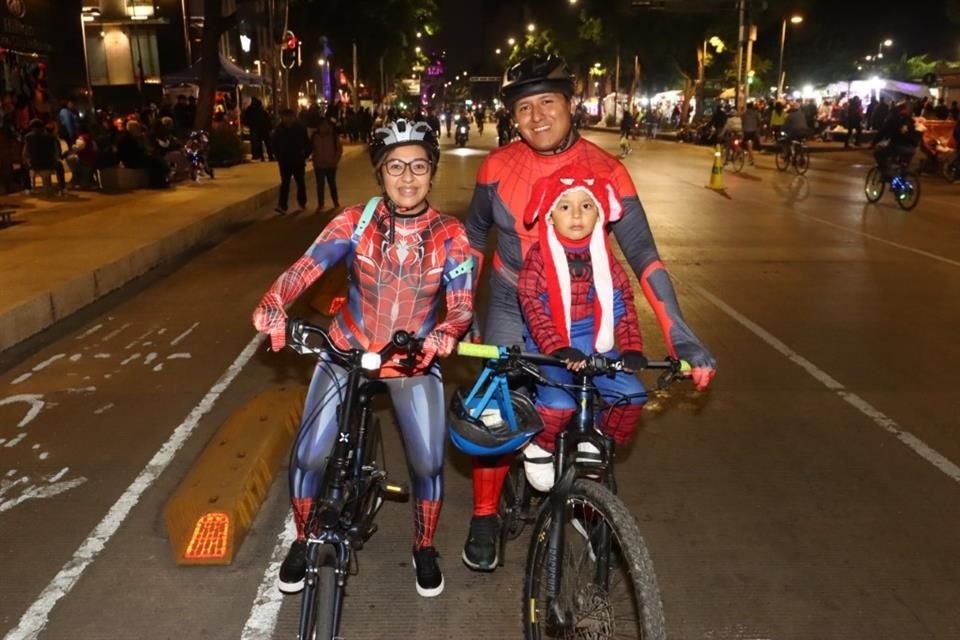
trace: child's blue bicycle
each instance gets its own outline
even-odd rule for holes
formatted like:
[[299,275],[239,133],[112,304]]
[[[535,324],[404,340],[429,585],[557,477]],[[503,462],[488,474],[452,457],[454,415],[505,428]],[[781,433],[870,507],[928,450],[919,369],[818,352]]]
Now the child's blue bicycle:
[[[600,395],[592,378],[625,371],[621,362],[598,355],[589,356],[587,366],[575,374],[573,385],[551,381],[536,365],[565,366],[561,360],[543,354],[522,352],[520,348],[460,343],[458,354],[489,359],[469,394],[455,393],[450,412],[450,437],[461,450],[477,453],[476,443],[481,442],[486,455],[516,452],[543,426],[529,398],[508,388],[508,376],[526,375],[536,383],[564,389],[576,400],[578,408],[567,427],[556,436],[554,462],[557,481],[548,495],[537,492],[526,482],[521,456],[516,456],[501,495],[500,514],[503,523],[499,559],[503,558],[505,540],[517,538],[528,523],[534,523],[527,558],[522,609],[526,638],[639,638],[659,640],[665,638],[665,623],[660,595],[650,555],[633,516],[617,495],[613,467],[614,441],[597,430],[600,412],[609,405]],[[658,382],[659,389],[682,377],[689,366],[685,362],[672,359],[648,362],[645,368],[665,370]],[[599,454],[585,453],[579,445],[590,442]],[[614,404],[629,401],[630,397],[620,397]]]

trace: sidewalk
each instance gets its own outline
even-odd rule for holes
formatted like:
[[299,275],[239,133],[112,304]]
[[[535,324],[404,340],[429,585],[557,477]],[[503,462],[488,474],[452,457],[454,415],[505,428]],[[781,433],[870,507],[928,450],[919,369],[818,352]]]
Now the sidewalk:
[[[0,208],[14,207],[13,226],[0,227],[0,352],[39,332],[166,261],[176,258],[196,246],[220,241],[233,227],[266,216],[276,204],[279,181],[277,164],[256,162],[216,171],[216,179],[192,183],[180,183],[168,191],[141,190],[120,194],[73,192],[62,198],[43,198],[22,194],[0,196]],[[313,203],[313,173],[308,163],[308,194]],[[345,147],[345,158],[359,151],[359,145]]]

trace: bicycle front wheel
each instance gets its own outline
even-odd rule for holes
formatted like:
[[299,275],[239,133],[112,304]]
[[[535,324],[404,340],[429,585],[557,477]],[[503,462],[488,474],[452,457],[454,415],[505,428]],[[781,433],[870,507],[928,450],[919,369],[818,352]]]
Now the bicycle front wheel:
[[904,210],[911,210],[918,204],[920,195],[920,181],[918,175],[911,171],[904,171],[900,177],[900,186],[895,192],[897,204]]
[[317,545],[315,560],[308,561],[308,566],[316,566],[316,576],[312,579],[308,574],[304,587],[301,604],[300,628],[298,636],[298,640],[331,640],[336,637],[337,631],[336,627],[341,602],[339,590],[336,584],[336,553],[330,545]]
[[777,169],[781,171],[785,171],[789,165],[791,160],[791,157],[788,150],[783,148],[776,152],[775,162]]
[[872,203],[877,202],[882,196],[884,192],[886,184],[881,171],[878,167],[873,167],[868,173],[865,181],[864,190],[867,200]]
[[653,564],[635,521],[622,501],[603,486],[587,480],[577,480],[567,498],[563,526],[564,541],[558,560],[562,573],[559,593],[552,606],[563,613],[563,624],[556,624],[548,614],[547,580],[550,570],[548,543],[553,522],[549,502],[545,502],[532,534],[528,556],[523,598],[524,631],[526,639],[557,638],[589,638],[598,640],[612,638],[641,638],[645,640],[663,640],[666,634],[663,610]]
[[802,175],[806,173],[809,168],[810,160],[809,151],[803,147],[796,150],[793,161],[793,165],[795,170],[798,175]]

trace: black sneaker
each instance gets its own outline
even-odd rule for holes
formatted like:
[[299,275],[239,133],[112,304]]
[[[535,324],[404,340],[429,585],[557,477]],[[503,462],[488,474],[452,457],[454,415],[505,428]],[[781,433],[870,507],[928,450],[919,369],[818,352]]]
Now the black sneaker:
[[470,569],[482,571],[492,571],[498,566],[499,540],[501,528],[501,523],[498,515],[494,514],[486,516],[474,516],[471,520],[469,535],[463,550],[462,559]]
[[413,564],[416,571],[416,588],[419,595],[423,597],[434,597],[440,595],[444,588],[444,581],[442,573],[437,561],[438,553],[434,547],[425,547],[421,549],[413,551]]
[[277,585],[281,592],[289,594],[300,592],[304,587],[304,581],[306,570],[306,542],[302,540],[296,540],[291,546],[280,568]]

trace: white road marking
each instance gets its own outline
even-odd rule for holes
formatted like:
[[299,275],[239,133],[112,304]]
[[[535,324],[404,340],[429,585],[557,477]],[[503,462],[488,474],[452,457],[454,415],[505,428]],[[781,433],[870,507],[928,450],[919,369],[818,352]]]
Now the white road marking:
[[94,411],[94,414],[97,415],[101,414],[115,406],[114,403],[109,403],[99,408]]
[[110,340],[130,326],[133,323],[126,323],[119,328],[107,334],[101,338],[101,342],[105,342]]
[[64,467],[58,472],[49,479],[50,482],[57,482],[69,471],[69,467]]
[[199,324],[199,322],[195,322],[192,326],[176,337],[170,342],[170,346],[174,346],[187,337]]
[[37,372],[42,370],[46,368],[50,365],[67,356],[62,353],[61,354],[57,354],[38,364],[32,368],[32,372]]
[[77,353],[70,356],[69,360],[74,363],[80,360],[83,356],[83,354]]
[[121,362],[121,366],[124,366],[129,363],[141,357],[141,353],[137,352],[128,357]]
[[192,353],[180,352],[179,353],[175,353],[168,355],[166,359],[170,360],[175,359],[188,359],[192,358]]
[[104,326],[101,324],[97,324],[92,327],[81,334],[74,339],[81,340],[86,337],[100,330]]
[[13,438],[6,442],[4,446],[7,448],[11,448],[14,447],[27,437],[28,433],[29,432],[23,431]]
[[111,357],[112,357],[112,355],[108,353],[98,353],[93,357],[96,359],[107,359]]
[[96,558],[119,528],[143,494],[165,470],[176,454],[225,390],[239,373],[263,342],[263,336],[259,334],[253,338],[199,403],[176,429],[81,545],[20,619],[16,627],[5,636],[5,640],[18,640],[35,639],[47,624],[50,613],[60,599],[69,593],[85,570]]
[[885,239],[879,236],[855,229],[805,213],[798,213],[796,214],[812,220],[841,230],[868,238],[874,241],[878,242],[941,262],[954,266],[960,267],[960,261],[955,260],[926,251]]
[[129,350],[139,342],[151,334],[155,329],[151,328],[136,338],[131,342],[123,348]]
[[11,385],[15,385],[25,381],[34,375],[30,372],[26,372],[15,378],[11,381]]
[[838,381],[793,350],[780,340],[709,292],[696,285],[685,283],[685,285],[698,293],[751,332],[804,370],[827,388],[837,393],[839,397],[858,410],[917,454],[956,482],[960,483],[960,468],[914,435],[904,429],[893,420],[854,393],[850,392]]
[[144,365],[148,365],[159,356],[156,352],[152,352],[148,354],[144,360]]
[[280,566],[289,548],[296,536],[296,529],[292,518],[287,518],[286,526],[281,533],[273,550],[270,561],[267,566],[253,603],[250,614],[241,634],[241,640],[269,640],[273,637],[273,633],[284,596],[275,585]]
[[74,488],[86,482],[87,478],[79,477],[71,480],[45,485],[34,485],[28,488],[17,497],[0,503],[0,513],[9,510],[21,503],[31,499],[38,499],[49,498]]
[[30,408],[17,425],[18,429],[24,427],[36,418],[36,417],[44,407],[45,403],[41,394],[20,394],[5,398],[0,401],[0,406],[20,402],[29,404]]

